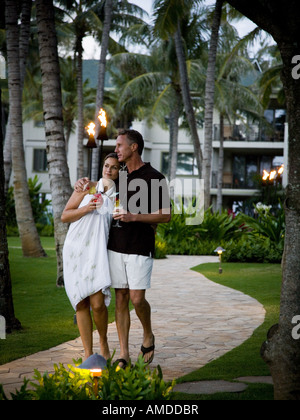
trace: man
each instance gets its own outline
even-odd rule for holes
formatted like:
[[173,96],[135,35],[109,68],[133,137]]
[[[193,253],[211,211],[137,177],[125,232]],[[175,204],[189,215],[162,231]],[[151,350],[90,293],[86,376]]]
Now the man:
[[151,308],[146,298],[146,290],[150,288],[151,277],[153,262],[155,239],[155,225],[169,222],[171,217],[170,212],[170,202],[164,176],[153,168],[149,163],[144,163],[141,156],[144,148],[144,141],[142,135],[134,130],[120,130],[117,138],[115,151],[120,163],[126,163],[127,173],[126,187],[124,187],[124,173],[120,172],[120,201],[121,207],[114,214],[114,219],[121,221],[121,229],[113,223],[110,232],[108,248],[112,285],[116,293],[116,322],[120,344],[120,356],[118,360],[120,367],[125,368],[129,361],[129,336],[130,324],[129,301],[133,303],[137,315],[142,325],[144,333],[141,352],[146,363],[151,363],[154,357],[155,341],[151,323]]

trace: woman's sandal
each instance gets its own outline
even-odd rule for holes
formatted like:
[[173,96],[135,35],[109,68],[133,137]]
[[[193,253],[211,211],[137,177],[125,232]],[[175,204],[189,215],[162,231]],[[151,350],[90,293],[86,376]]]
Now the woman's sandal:
[[153,334],[153,345],[147,348],[145,348],[142,344],[141,349],[142,354],[143,352],[143,357],[147,354],[153,351],[153,355],[150,358],[146,363],[149,365],[153,361],[154,357],[155,343],[155,337]]

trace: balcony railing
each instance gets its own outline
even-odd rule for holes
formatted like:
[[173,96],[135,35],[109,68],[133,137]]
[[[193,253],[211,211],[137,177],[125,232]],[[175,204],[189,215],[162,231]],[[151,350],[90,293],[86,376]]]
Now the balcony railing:
[[[257,125],[224,125],[224,140],[227,141],[264,142],[284,142],[284,124],[277,124],[274,129],[269,127],[267,128],[264,127],[262,128]],[[215,123],[214,128],[214,141],[220,141],[220,125]]]
[[[251,190],[255,190],[258,188],[257,187],[253,181],[253,175],[249,180],[245,179],[239,179],[238,177],[234,177],[233,173],[225,172],[224,171],[223,176],[222,188],[225,189],[238,190],[236,189]],[[212,173],[211,188],[215,188],[214,189],[218,188],[218,172],[214,171]]]

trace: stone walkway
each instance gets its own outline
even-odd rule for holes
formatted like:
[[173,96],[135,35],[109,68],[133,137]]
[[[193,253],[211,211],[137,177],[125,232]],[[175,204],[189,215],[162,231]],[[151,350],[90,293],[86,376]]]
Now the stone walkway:
[[[255,329],[263,323],[265,315],[265,311],[262,305],[256,300],[237,291],[217,284],[207,279],[202,275],[189,269],[202,263],[218,261],[217,257],[181,256],[171,256],[164,260],[155,260],[152,281],[152,289],[147,292],[147,298],[152,308],[152,319],[153,329],[156,339],[156,350],[154,362],[151,366],[161,366],[165,380],[172,380],[200,368],[206,364],[238,346],[250,337]],[[52,372],[54,363],[71,364],[72,360],[83,357],[81,340],[79,338],[58,346],[0,366],[0,381],[3,385],[6,393],[13,392],[22,385],[24,377],[32,379],[35,370]],[[134,311],[131,312],[130,349],[132,361],[136,361],[142,342],[142,331],[140,323]],[[109,341],[111,350],[116,349],[116,359],[119,347],[115,323],[109,325]],[[94,351],[99,352],[97,333],[94,332]]]

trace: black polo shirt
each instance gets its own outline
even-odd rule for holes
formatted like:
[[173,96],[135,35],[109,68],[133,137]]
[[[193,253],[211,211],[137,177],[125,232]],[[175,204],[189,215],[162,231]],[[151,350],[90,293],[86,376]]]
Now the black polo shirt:
[[[164,176],[150,165],[150,163],[147,163],[139,169],[130,173],[125,172],[120,172],[120,183],[119,187],[120,201],[124,208],[131,213],[136,214],[150,214],[164,208],[170,208],[170,202],[167,184]],[[155,228],[148,223],[134,222],[126,223],[120,221],[120,228],[114,226],[115,222],[113,221],[109,236],[108,249],[116,252],[128,254],[133,254],[153,257],[155,250]]]

